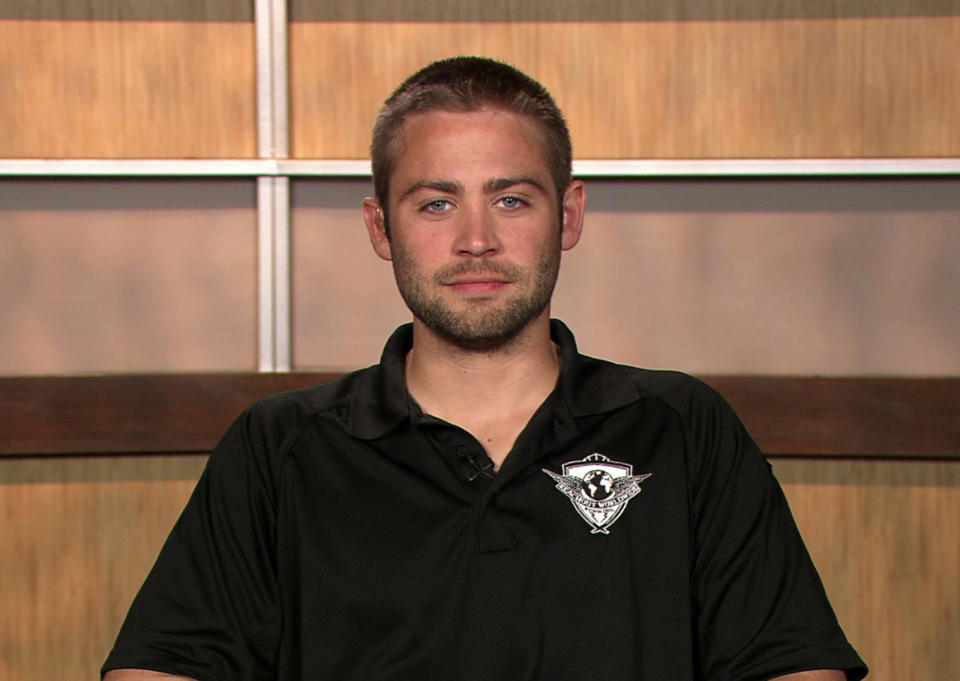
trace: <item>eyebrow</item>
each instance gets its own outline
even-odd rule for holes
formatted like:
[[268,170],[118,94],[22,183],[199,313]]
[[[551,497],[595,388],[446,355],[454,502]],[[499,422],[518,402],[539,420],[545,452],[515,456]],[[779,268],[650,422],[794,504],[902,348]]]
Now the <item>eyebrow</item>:
[[483,186],[483,193],[494,193],[518,185],[530,185],[546,195],[547,191],[540,182],[531,177],[521,176],[523,177],[514,177],[496,178],[486,181]]
[[422,181],[412,184],[399,198],[400,201],[421,190],[428,189],[451,194],[460,194],[464,193],[464,186],[458,182],[437,180],[435,181]]
[[[520,177],[513,177],[493,178],[483,183],[482,190],[485,194],[493,193],[519,185],[529,185],[546,195],[547,191],[543,184],[532,177],[522,176]],[[414,183],[404,191],[398,200],[402,200],[421,190],[427,189],[455,195],[462,195],[465,191],[462,184],[454,181],[432,180],[427,180]]]

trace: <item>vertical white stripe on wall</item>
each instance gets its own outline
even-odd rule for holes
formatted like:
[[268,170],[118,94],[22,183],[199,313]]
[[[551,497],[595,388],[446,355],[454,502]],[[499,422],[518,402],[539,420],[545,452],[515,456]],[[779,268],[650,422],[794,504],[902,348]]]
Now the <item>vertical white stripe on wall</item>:
[[[289,179],[285,177],[258,177],[257,201],[258,205],[258,367],[260,372],[289,371],[291,366],[290,269],[290,232]],[[258,153],[261,158],[286,158],[289,153],[287,73],[287,21],[285,0],[255,0],[257,87]]]

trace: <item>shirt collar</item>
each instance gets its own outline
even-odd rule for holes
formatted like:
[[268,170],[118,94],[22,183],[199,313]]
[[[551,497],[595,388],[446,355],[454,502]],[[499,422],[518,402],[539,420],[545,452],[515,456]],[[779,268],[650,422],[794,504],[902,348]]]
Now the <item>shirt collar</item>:
[[562,367],[558,386],[573,417],[595,415],[615,410],[640,399],[641,392],[630,376],[626,367],[602,360],[579,354],[573,334],[564,323],[556,319],[551,319],[551,338],[558,344],[561,353]]
[[[352,396],[347,425],[352,434],[361,439],[375,439],[384,435],[410,419],[410,399],[406,389],[404,376],[405,358],[413,343],[413,325],[408,323],[397,328],[386,343],[379,364],[360,373],[357,387]],[[612,411],[640,399],[641,393],[624,367],[579,354],[573,334],[562,321],[552,319],[550,323],[551,337],[560,349],[562,364],[557,389],[552,397],[559,393],[573,417],[594,415]]]
[[409,397],[406,389],[404,376],[405,358],[413,343],[413,323],[407,323],[397,328],[387,341],[381,356],[380,364],[361,372],[359,383],[352,396],[348,418],[348,428],[353,435],[361,439],[375,439],[388,433],[409,418]]

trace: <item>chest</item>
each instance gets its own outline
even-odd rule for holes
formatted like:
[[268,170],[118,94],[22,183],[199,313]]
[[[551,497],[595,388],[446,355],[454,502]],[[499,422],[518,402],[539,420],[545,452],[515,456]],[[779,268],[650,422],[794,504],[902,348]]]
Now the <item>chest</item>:
[[[524,452],[526,463],[512,463],[485,485],[465,484],[425,436],[410,433],[404,441],[359,447],[334,457],[301,452],[296,469],[285,475],[279,522],[278,549],[287,587],[285,612],[297,622],[325,622],[325,626],[286,627],[303,633],[297,647],[349,652],[301,664],[319,664],[338,678],[585,678],[597,672],[586,665],[599,654],[609,662],[609,678],[631,679],[640,662],[633,642],[642,634],[654,642],[667,631],[672,640],[689,630],[688,537],[686,482],[678,442],[660,432],[647,436],[607,423],[548,451]],[[650,473],[637,493],[617,496],[603,479]],[[378,665],[392,656],[403,669],[394,674]],[[581,479],[583,494],[571,494],[572,479]],[[566,476],[569,488],[564,492],[555,476]],[[596,453],[606,458],[578,464]]]

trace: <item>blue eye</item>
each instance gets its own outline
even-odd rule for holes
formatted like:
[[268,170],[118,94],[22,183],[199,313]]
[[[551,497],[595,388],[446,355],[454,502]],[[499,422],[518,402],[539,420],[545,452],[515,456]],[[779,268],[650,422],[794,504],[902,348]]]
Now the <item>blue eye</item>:
[[525,202],[519,198],[514,196],[507,196],[500,199],[500,202],[503,207],[509,209],[514,209],[519,207],[525,204]]
[[449,201],[442,199],[436,199],[425,203],[422,209],[429,212],[441,212],[445,210],[449,207]]

